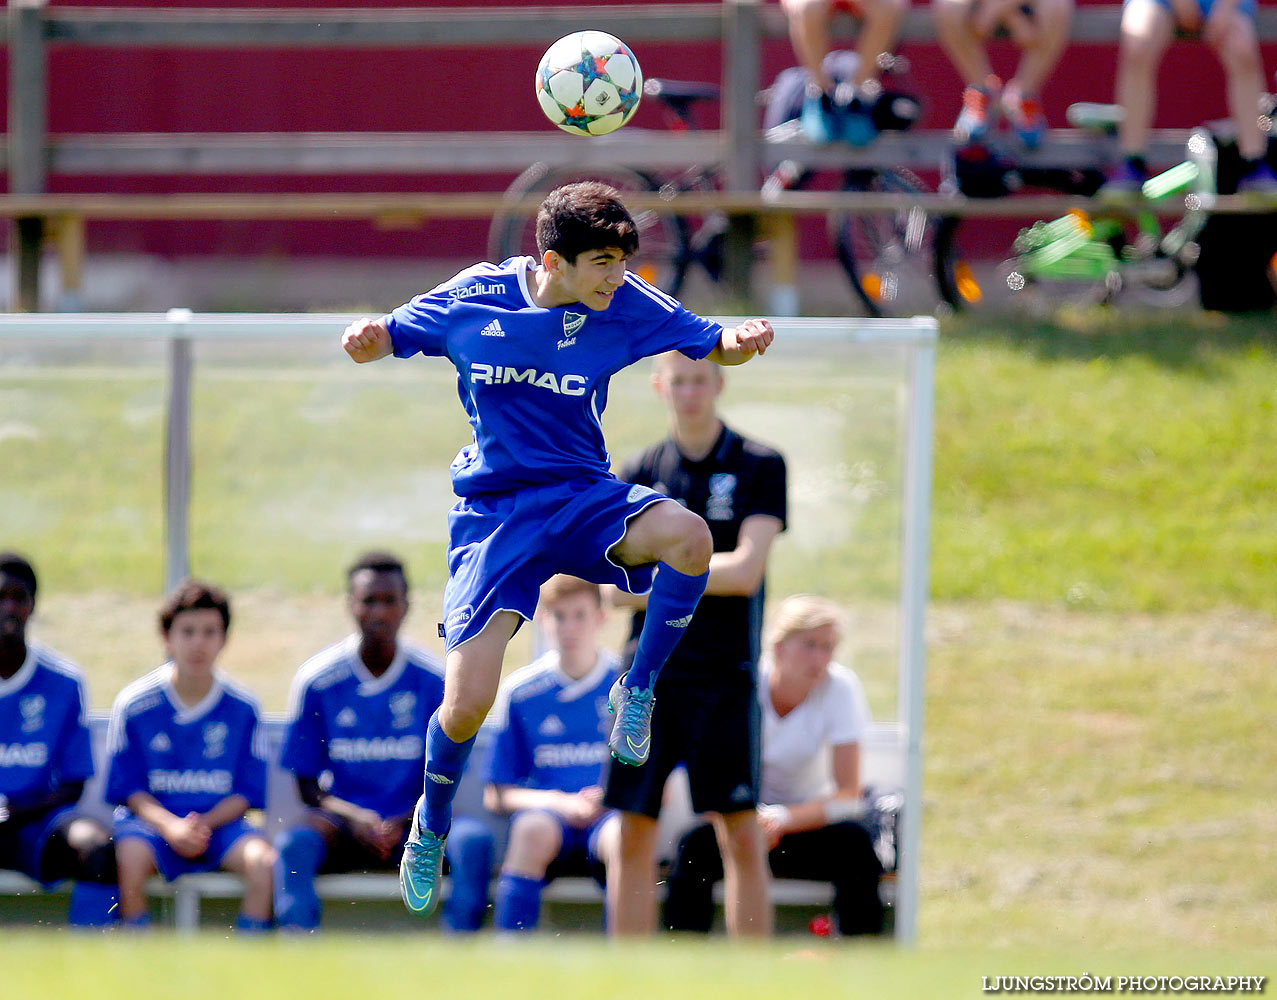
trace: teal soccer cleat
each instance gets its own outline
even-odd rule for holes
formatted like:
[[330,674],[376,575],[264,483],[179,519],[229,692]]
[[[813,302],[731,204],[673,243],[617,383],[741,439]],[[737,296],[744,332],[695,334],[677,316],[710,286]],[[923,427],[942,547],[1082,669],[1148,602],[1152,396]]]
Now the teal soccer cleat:
[[651,720],[654,703],[653,690],[625,686],[623,676],[615,682],[609,694],[609,709],[616,717],[608,742],[612,755],[622,763],[633,766],[644,764],[649,757],[651,740]]
[[442,868],[446,836],[438,837],[420,825],[420,812],[424,799],[423,795],[417,802],[409,835],[406,841],[399,869],[401,895],[408,910],[422,917],[429,917],[437,907],[442,880]]

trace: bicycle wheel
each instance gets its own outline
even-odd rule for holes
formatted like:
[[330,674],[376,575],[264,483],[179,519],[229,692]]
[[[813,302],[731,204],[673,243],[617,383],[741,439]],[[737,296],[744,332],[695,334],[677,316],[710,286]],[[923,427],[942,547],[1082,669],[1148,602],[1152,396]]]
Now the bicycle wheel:
[[1003,248],[1010,244],[999,239],[990,247],[987,230],[960,217],[944,217],[938,223],[934,251],[934,269],[939,296],[954,310],[965,311],[1011,309],[1029,284],[1017,268],[1015,258],[1003,259],[997,251],[997,243],[1002,242]]
[[[932,271],[938,218],[915,207],[901,210],[858,213],[834,213],[829,218],[831,235],[838,257],[857,297],[873,317],[892,317],[934,313],[940,301]],[[856,171],[847,173],[845,190],[881,193],[906,194],[926,192],[927,186],[914,174],[902,167],[884,171]]]
[[[678,293],[691,260],[686,221],[679,217],[648,210],[633,213],[639,232],[639,251],[629,262],[629,269],[672,296]],[[552,166],[538,163],[528,168],[507,188],[506,197],[513,202],[537,194],[546,194],[563,184],[586,180],[600,180],[622,192],[658,192],[662,186],[649,175],[622,167],[591,169]],[[498,262],[512,256],[536,253],[535,216],[501,210],[494,215],[489,230],[488,252],[493,261]]]

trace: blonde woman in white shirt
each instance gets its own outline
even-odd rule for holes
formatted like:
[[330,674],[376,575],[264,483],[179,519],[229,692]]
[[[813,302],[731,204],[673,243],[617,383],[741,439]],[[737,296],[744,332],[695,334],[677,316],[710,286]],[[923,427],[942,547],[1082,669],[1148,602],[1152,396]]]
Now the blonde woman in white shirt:
[[[758,688],[762,722],[762,791],[758,815],[769,849],[769,862],[774,877],[830,881],[835,887],[835,914],[841,935],[879,933],[884,919],[877,886],[882,872],[867,830],[854,820],[861,803],[860,744],[870,725],[870,714],[861,683],[852,670],[832,660],[844,633],[840,611],[832,602],[816,596],[796,595],[782,602],[767,635]],[[712,829],[705,826],[689,832],[681,841],[670,878],[665,917],[670,929],[708,931],[713,917],[712,888],[723,872]]]

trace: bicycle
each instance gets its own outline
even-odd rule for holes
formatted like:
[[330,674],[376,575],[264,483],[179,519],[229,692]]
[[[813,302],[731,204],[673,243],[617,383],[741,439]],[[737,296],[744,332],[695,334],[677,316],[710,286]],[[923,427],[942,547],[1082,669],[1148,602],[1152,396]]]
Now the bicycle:
[[[909,315],[932,311],[937,301],[930,265],[939,219],[914,209],[894,212],[832,213],[825,219],[835,253],[857,299],[871,316]],[[693,268],[699,268],[715,283],[722,280],[728,218],[720,211],[692,217],[642,210],[634,216],[640,232],[640,251],[631,263],[632,270],[672,295],[678,295]],[[620,166],[588,170],[535,163],[520,174],[506,189],[506,200],[517,202],[575,180],[600,179],[625,192],[654,192],[671,199],[683,193],[717,191],[721,185],[714,170],[699,164],[663,175]],[[651,78],[644,84],[644,96],[660,101],[665,127],[676,132],[697,129],[696,106],[719,97],[720,89],[712,84]],[[799,131],[797,119],[804,82],[798,83],[800,70],[785,70],[758,99],[767,106],[763,134],[767,142],[787,141]],[[527,251],[535,245],[535,221],[524,214],[502,210],[494,215],[489,231],[488,252],[495,261]],[[922,181],[909,170],[853,168],[840,173],[842,190],[916,193],[927,190]],[[910,128],[921,115],[917,100],[899,90],[885,90],[875,108],[875,122],[882,131]],[[794,159],[779,164],[762,183],[764,194],[801,188],[811,183],[818,174]],[[897,57],[884,66],[884,77],[905,72],[908,64]],[[839,72],[849,71],[844,60]]]
[[[954,216],[942,221],[936,242],[935,274],[942,298],[957,310],[1023,307],[1039,296],[1042,306],[1069,303],[1109,303],[1119,297],[1138,304],[1168,307],[1185,305],[1197,295],[1194,269],[1201,251],[1197,239],[1207,221],[1210,198],[1215,192],[1215,147],[1208,133],[1198,130],[1188,140],[1186,161],[1145,181],[1141,198],[1133,196],[1128,203],[1109,200],[1096,214],[1080,210],[1021,229],[1012,243],[1012,255],[993,265],[981,264],[970,227]],[[954,183],[966,193],[982,197],[1023,186],[1042,187],[1068,194],[1091,196],[1100,191],[1105,175],[1097,166],[1068,171],[1056,168],[1008,168],[1003,162],[969,163],[956,159]],[[1113,105],[1076,104],[1067,109],[1070,123],[1098,136],[1114,133],[1121,109]],[[1184,210],[1166,229],[1151,204],[1176,196],[1183,197]]]

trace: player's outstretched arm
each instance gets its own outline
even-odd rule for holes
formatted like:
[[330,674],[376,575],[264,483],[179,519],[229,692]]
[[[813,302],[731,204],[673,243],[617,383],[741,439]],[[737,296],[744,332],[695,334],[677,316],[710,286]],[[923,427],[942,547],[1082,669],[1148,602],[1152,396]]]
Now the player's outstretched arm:
[[719,344],[709,355],[709,359],[721,365],[738,365],[747,361],[756,354],[763,354],[771,344],[775,334],[771,325],[766,319],[749,319],[736,328],[724,328]]
[[351,323],[344,332],[342,340],[342,347],[356,363],[364,363],[378,360],[390,355],[393,349],[389,331],[379,321],[366,318],[362,318]]

